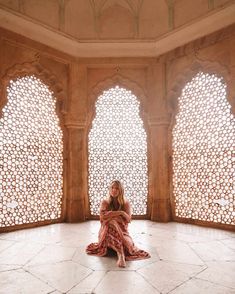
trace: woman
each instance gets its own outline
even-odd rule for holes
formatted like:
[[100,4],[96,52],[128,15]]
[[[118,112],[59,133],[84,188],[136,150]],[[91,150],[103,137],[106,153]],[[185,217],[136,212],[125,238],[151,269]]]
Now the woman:
[[115,180],[111,184],[109,190],[109,195],[108,199],[102,201],[100,208],[100,217],[101,227],[99,231],[98,239],[98,243],[92,243],[87,246],[86,250],[87,254],[102,256],[106,256],[108,248],[110,248],[116,251],[118,258],[117,265],[120,267],[125,267],[126,265],[125,260],[134,260],[148,258],[151,256],[146,252],[137,248],[134,244],[128,232],[128,224],[131,220],[130,203],[124,198],[124,190],[122,185],[120,181]]

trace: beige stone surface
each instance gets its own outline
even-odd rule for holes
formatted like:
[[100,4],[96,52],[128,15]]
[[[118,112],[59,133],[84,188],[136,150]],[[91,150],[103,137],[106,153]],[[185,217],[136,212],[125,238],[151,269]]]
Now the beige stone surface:
[[169,1],[161,0],[115,0],[99,1],[78,0],[60,1],[54,0],[46,1],[30,0],[18,1],[0,0],[0,25],[15,32],[77,57],[114,56],[157,56],[167,52],[198,38],[223,28],[234,23],[234,13],[235,5],[233,0],[222,1],[190,0]]
[[[234,243],[235,233],[186,224],[172,223],[163,224],[144,220],[134,220],[130,225],[130,233],[136,245],[141,248],[149,251],[151,255],[150,259],[135,261],[127,261],[127,268],[120,268],[116,266],[117,259],[115,255],[104,257],[86,255],[85,251],[86,245],[97,240],[99,225],[99,221],[91,221],[75,224],[57,224],[14,232],[0,235],[0,241],[8,245],[13,242],[11,246],[0,251],[0,293],[5,294],[11,293],[15,294],[22,293],[50,293],[57,294],[62,293],[75,294],[110,293],[114,294],[125,293],[157,293],[201,293],[232,294],[235,290],[235,284],[233,275],[235,268],[235,251],[229,248],[229,244],[223,244],[227,249],[223,251],[223,258],[227,261],[221,261],[220,251],[213,256],[213,261],[204,261],[211,259],[211,252],[218,249],[217,245],[218,239],[223,238]],[[207,243],[210,239],[210,249],[205,251],[202,259],[195,248],[198,244]],[[178,241],[178,234],[183,234],[189,237],[185,240]],[[82,236],[86,240],[86,244],[79,241],[78,236]],[[77,243],[70,244],[73,238]],[[42,242],[43,236],[46,237],[43,245]],[[27,245],[22,240],[27,240]],[[50,244],[45,243],[50,239]]]
[[[235,36],[235,29],[233,25],[167,53],[157,58],[153,57],[149,58],[138,56],[138,42],[131,45],[135,46],[135,57],[127,57],[119,47],[115,47],[117,43],[111,43],[120,54],[120,58],[109,57],[102,46],[101,52],[95,48],[95,52],[104,54],[105,58],[76,58],[70,55],[62,53],[62,46],[57,51],[53,38],[53,46],[50,47],[4,29],[0,29],[0,51],[1,63],[0,72],[2,85],[0,105],[1,109],[7,102],[5,89],[11,79],[23,74],[35,74],[43,80],[54,92],[57,99],[58,114],[64,137],[64,183],[63,212],[60,221],[74,222],[83,221],[90,218],[87,177],[88,173],[88,156],[87,151],[88,135],[95,113],[95,103],[102,92],[118,84],[134,93],[140,102],[140,115],[147,133],[149,184],[148,189],[148,212],[145,217],[152,220],[166,222],[173,219],[178,221],[174,214],[174,201],[172,193],[172,131],[178,109],[178,98],[185,84],[199,71],[214,72],[223,77],[228,86],[228,100],[232,107],[231,111],[235,114],[234,86],[235,72],[234,68],[235,60],[234,48]],[[30,240],[36,238],[42,244],[51,244],[54,238],[64,246],[73,246],[77,243],[84,244],[87,240],[77,236],[73,239],[69,237],[64,233],[63,237],[56,233],[45,235],[42,231],[42,238],[31,233]],[[195,236],[182,231],[173,236],[179,241],[194,242],[197,235],[200,242],[209,241],[210,237],[199,236],[195,229]],[[142,9],[148,10],[145,1],[139,9],[136,1],[135,12],[139,12],[143,19]],[[139,236],[140,241],[157,238],[161,234],[160,230],[157,236]],[[116,1],[108,1],[104,9],[112,9],[113,5],[117,5]],[[24,242],[21,235],[16,232],[11,238]],[[130,11],[127,1],[120,1],[123,9]],[[66,2],[66,9],[72,9],[76,1]],[[228,9],[230,14],[233,8],[231,3],[227,2],[223,9]],[[11,2],[2,1],[2,6],[10,8]],[[166,2],[161,3],[161,11],[166,10]],[[174,39],[180,40],[177,30],[174,34]],[[222,224],[207,224],[213,226],[228,227]],[[187,219],[183,222],[192,222],[195,220]],[[118,45],[124,46],[119,39]],[[151,17],[156,17],[154,10]],[[73,50],[78,50],[66,43]],[[107,46],[103,42],[98,45]],[[84,0],[82,7],[87,5]],[[6,14],[11,12],[3,9]],[[197,25],[197,31],[202,31]],[[188,34],[193,35],[189,29]],[[64,36],[60,35],[62,41]],[[42,31],[38,30],[37,35]]]

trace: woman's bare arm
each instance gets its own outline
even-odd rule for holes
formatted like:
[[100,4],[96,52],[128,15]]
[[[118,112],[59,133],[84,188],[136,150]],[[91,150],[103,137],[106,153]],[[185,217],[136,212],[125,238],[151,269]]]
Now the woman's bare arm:
[[128,222],[130,222],[131,218],[131,212],[130,205],[128,201],[125,202],[124,206],[124,210],[112,211],[108,211],[108,204],[107,200],[103,200],[100,207],[100,221],[105,220],[113,218],[120,216],[121,216]]
[[130,222],[131,220],[131,209],[130,205],[128,201],[126,201],[124,205],[124,209],[125,210],[121,211],[121,216],[125,218],[127,222]]
[[108,204],[107,200],[103,200],[101,203],[100,210],[100,220],[103,221],[101,220],[106,220],[110,218],[119,216],[121,215],[121,211],[109,211],[108,208],[109,204]]

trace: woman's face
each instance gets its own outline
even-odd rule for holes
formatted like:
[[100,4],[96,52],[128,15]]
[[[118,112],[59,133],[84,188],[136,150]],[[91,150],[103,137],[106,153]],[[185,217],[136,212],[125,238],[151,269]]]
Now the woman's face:
[[110,192],[111,196],[115,198],[118,197],[119,193],[120,193],[119,188],[117,184],[113,184],[111,187]]

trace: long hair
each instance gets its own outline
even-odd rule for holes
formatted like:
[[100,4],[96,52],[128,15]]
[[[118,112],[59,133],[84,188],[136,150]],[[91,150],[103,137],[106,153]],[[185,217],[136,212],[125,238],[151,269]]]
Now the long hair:
[[118,210],[122,210],[124,206],[125,203],[124,190],[123,186],[121,182],[117,180],[113,180],[115,181],[112,181],[109,187],[109,197],[108,195],[109,209],[111,210],[115,210],[113,201],[113,197],[111,196],[110,191],[113,185],[117,185],[119,190],[119,196],[118,194],[117,199],[119,206]]

